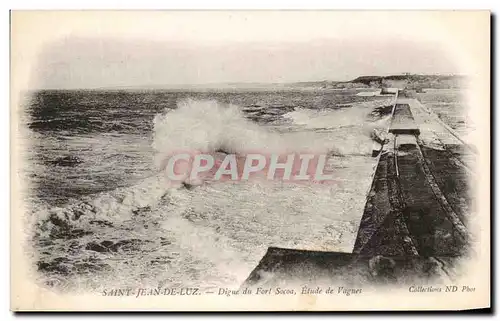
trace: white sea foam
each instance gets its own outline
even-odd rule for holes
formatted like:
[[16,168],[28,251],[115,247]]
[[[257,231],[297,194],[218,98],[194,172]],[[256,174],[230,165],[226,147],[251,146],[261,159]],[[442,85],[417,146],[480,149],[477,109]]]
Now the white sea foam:
[[352,130],[343,131],[337,135],[331,133],[327,134],[313,131],[298,131],[286,133],[278,133],[269,129],[247,120],[239,107],[234,105],[220,103],[216,101],[204,101],[188,99],[180,102],[176,110],[167,110],[163,113],[156,116],[154,120],[154,139],[153,146],[157,153],[155,161],[159,169],[163,169],[168,158],[172,155],[179,152],[201,152],[208,153],[222,150],[228,153],[243,154],[251,152],[276,153],[303,152],[343,154],[364,154],[369,155],[371,143],[370,134],[374,126],[385,126],[384,123],[367,126],[366,118],[373,108],[369,106],[361,104],[356,107],[337,110],[314,111],[302,109],[283,115],[296,125],[311,129],[319,128],[340,129],[353,126]]

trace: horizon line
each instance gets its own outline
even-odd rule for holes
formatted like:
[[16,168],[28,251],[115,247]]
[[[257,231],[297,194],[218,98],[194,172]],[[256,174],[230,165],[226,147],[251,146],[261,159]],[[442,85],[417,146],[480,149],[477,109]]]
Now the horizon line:
[[[165,84],[143,85],[118,85],[112,86],[90,87],[58,88],[39,87],[41,88],[26,89],[29,91],[38,90],[104,90],[135,89],[139,90],[144,89],[160,90],[162,89],[166,90],[173,89],[218,89],[211,86],[228,86],[235,85],[246,86],[255,85],[266,86],[277,85],[281,86],[302,84],[325,83],[335,83],[339,84],[344,83],[351,83],[355,80],[361,77],[377,77],[406,76],[440,76],[465,77],[468,75],[456,73],[442,73],[430,74],[408,73],[400,73],[398,74],[376,75],[366,75],[358,76],[349,80],[344,81],[338,80],[327,80],[329,79],[302,81],[276,82],[260,82],[256,81],[248,82],[240,82],[236,81],[228,82],[199,83],[191,84]],[[223,89],[232,89],[230,88],[220,88]],[[246,88],[250,89],[252,88],[248,87]]]

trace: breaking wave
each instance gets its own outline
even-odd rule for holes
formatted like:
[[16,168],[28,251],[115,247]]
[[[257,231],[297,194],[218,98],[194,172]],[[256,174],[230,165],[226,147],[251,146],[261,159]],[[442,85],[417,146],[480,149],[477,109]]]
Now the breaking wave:
[[305,151],[316,152],[325,152],[336,149],[331,141],[318,140],[314,133],[280,133],[248,120],[238,106],[220,103],[216,101],[199,101],[188,99],[179,103],[177,109],[156,116],[154,120],[154,139],[153,146],[157,152],[156,161],[157,166],[161,169],[170,154],[180,151],[194,151],[208,153],[220,150],[227,153],[244,154],[249,152],[280,153]]
[[[242,109],[234,105],[220,103],[214,100],[195,100],[189,99],[180,102],[176,110],[167,110],[163,113],[156,116],[154,120],[154,139],[153,146],[157,153],[155,163],[159,169],[163,168],[169,156],[178,151],[194,151],[206,153],[221,151],[228,153],[243,154],[250,152],[277,153],[303,152],[320,153],[329,153],[337,155],[362,154],[370,155],[371,132],[376,128],[383,128],[386,124],[387,117],[377,122],[365,122],[371,111],[370,106],[361,104],[356,108],[351,108],[340,110],[327,110],[319,111],[299,108],[282,116],[287,119],[297,128],[288,132],[278,131],[271,127],[262,126],[246,118]],[[322,129],[331,131],[328,133],[318,131]],[[345,130],[348,126],[353,129]],[[337,135],[333,132],[338,131]]]

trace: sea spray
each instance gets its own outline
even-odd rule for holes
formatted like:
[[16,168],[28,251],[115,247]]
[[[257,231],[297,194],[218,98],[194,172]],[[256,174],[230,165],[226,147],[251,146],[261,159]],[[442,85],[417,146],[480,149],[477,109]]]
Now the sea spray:
[[333,141],[322,140],[314,133],[294,132],[285,134],[274,132],[247,119],[238,106],[220,103],[216,101],[187,99],[178,103],[178,108],[174,110],[167,110],[154,118],[154,139],[153,146],[157,152],[156,163],[159,169],[164,169],[165,161],[171,154],[181,151],[212,152],[221,150],[227,153],[246,154],[252,151],[257,151],[270,153],[303,152],[308,151],[320,153],[337,150]]

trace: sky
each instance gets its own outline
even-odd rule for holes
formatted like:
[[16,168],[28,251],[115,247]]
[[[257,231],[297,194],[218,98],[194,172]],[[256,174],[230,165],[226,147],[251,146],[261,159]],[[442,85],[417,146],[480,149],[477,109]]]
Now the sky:
[[330,80],[347,81],[362,75],[382,75],[408,73],[431,74],[451,74],[462,73],[459,53],[466,52],[459,47],[471,39],[467,31],[457,32],[458,27],[464,28],[464,22],[469,16],[441,12],[415,13],[408,12],[320,11],[195,11],[91,12],[34,12],[13,13],[12,24],[12,44],[15,70],[26,73],[30,87],[58,89],[128,87],[167,87],[177,85],[228,83],[278,83]]
[[193,45],[165,41],[159,42],[117,40],[112,38],[68,38],[48,46],[40,57],[36,71],[37,82],[47,88],[92,88],[122,86],[150,86],[154,87],[184,84],[251,82],[267,83],[330,80],[349,80],[361,75],[374,75],[399,74],[404,72],[433,74],[456,72],[453,64],[445,54],[435,47],[419,45],[404,40],[379,42],[371,41],[357,41],[331,40],[296,43],[228,43],[211,46]]

